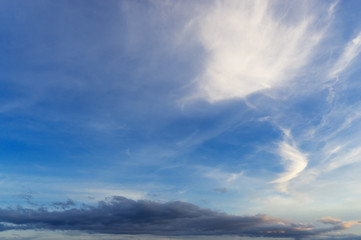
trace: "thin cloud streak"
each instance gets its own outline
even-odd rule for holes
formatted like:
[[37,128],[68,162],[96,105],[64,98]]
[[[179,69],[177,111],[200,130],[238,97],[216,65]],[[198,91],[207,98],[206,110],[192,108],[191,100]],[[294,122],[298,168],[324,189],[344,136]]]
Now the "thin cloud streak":
[[344,70],[350,66],[355,59],[360,54],[361,50],[361,32],[359,32],[359,34],[348,43],[340,57],[336,62],[330,72],[328,76],[330,79],[337,78]]
[[307,167],[308,161],[307,156],[303,153],[294,145],[293,140],[289,132],[287,130],[285,133],[285,140],[279,143],[279,154],[281,157],[285,166],[285,171],[280,174],[279,178],[273,181],[272,183],[278,183],[278,189],[282,192],[287,192],[287,188],[288,182],[295,178]]
[[347,165],[361,161],[360,157],[359,157],[361,153],[361,146],[358,146],[358,147],[347,149],[347,151],[339,155],[337,155],[329,160],[327,165],[325,169],[325,171],[331,171],[341,167]]

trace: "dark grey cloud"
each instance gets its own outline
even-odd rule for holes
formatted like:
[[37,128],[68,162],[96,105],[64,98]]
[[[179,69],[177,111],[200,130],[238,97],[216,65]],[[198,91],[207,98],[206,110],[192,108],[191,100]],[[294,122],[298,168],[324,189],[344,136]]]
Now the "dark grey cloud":
[[[96,206],[83,205],[79,208],[75,208],[74,202],[70,200],[64,203],[53,203],[52,209],[56,206],[65,207],[56,211],[45,208],[27,209],[23,207],[0,209],[0,221],[4,224],[0,226],[0,230],[19,229],[54,230],[76,230],[91,233],[124,234],[147,234],[156,235],[179,236],[202,235],[206,236],[219,235],[231,235],[255,237],[268,236],[266,237],[289,238],[300,239],[315,236],[332,231],[345,229],[348,223],[336,222],[325,228],[314,228],[314,226],[290,222],[284,219],[274,218],[266,215],[244,216],[238,216],[201,208],[195,205],[188,203],[179,201],[162,203],[144,200],[135,201],[123,197],[115,196],[108,200],[99,202]],[[71,206],[74,208],[66,209]]]
[[23,193],[20,194],[19,197],[24,200],[30,205],[32,206],[36,206],[40,207],[39,206],[37,203],[33,202],[33,195],[37,193],[35,192],[34,192],[30,190],[28,191],[27,191]]
[[56,202],[52,203],[52,206],[57,209],[62,209],[64,210],[68,208],[76,206],[76,204],[70,199],[69,199],[65,202]]

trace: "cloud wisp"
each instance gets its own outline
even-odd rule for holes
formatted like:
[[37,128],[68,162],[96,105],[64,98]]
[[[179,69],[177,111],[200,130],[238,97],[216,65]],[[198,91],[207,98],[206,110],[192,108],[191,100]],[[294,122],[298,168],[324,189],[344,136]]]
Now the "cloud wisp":
[[337,78],[345,69],[349,67],[349,66],[361,52],[361,31],[359,34],[348,43],[343,52],[339,58],[335,63],[328,76],[330,79]]
[[298,149],[295,145],[289,131],[284,130],[285,140],[279,143],[279,154],[281,157],[285,166],[285,171],[279,175],[279,177],[272,182],[278,184],[278,189],[282,192],[287,192],[287,188],[289,181],[295,178],[307,167],[308,161],[307,156]]
[[[170,202],[162,203],[143,200],[134,201],[123,197],[116,196],[107,201],[100,201],[97,206],[83,205],[83,208],[75,208],[50,211],[45,208],[33,209],[26,209],[19,207],[15,209],[10,208],[0,209],[1,231],[18,229],[27,230],[73,230],[94,233],[117,234],[146,234],[164,236],[191,236],[189,235],[202,236],[233,235],[255,237],[275,237],[299,239],[332,231],[346,229],[353,225],[351,222],[333,221],[326,219],[321,219],[321,222],[333,225],[329,228],[316,228],[311,225],[307,225],[300,223],[293,223],[285,219],[275,218],[266,215],[244,216],[231,215],[206,209],[199,208],[198,206],[184,202]],[[73,202],[70,200],[70,204],[66,204],[73,206]]]
[[[226,2],[217,2],[214,7],[199,18],[197,28],[199,41],[207,54],[204,70],[198,78],[199,90],[198,95],[209,102],[215,102],[230,99],[241,98],[258,91],[277,86],[292,78],[309,60],[312,50],[322,38],[323,30],[318,29],[314,14],[310,9],[293,13],[286,11],[281,15],[276,13],[278,5],[268,1],[228,1]],[[308,8],[306,5],[301,7]]]

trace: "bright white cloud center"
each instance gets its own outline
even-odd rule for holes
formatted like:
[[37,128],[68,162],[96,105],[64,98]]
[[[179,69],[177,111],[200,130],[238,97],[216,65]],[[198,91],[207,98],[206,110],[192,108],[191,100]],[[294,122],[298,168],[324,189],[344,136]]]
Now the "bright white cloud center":
[[313,19],[309,11],[302,12],[300,16],[291,23],[286,11],[282,16],[278,16],[268,1],[230,1],[219,3],[201,18],[199,24],[199,40],[208,54],[204,71],[198,78],[200,93],[207,101],[213,102],[235,98],[241,98],[260,90],[273,87],[291,78],[303,66],[307,63],[312,49],[320,39],[321,35],[320,31],[312,31]]
[[287,192],[288,182],[297,177],[299,174],[305,170],[308,164],[308,160],[307,155],[303,153],[294,145],[292,137],[288,130],[283,130],[285,135],[285,140],[279,143],[279,154],[283,161],[285,168],[284,172],[279,175],[279,177],[272,182],[278,184],[278,190],[282,192]]

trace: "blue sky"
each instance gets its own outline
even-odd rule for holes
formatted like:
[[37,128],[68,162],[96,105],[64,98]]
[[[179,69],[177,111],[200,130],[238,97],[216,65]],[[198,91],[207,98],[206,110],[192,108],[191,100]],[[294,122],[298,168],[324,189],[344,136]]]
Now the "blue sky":
[[2,239],[100,239],[104,240],[159,239],[165,240],[182,239],[296,239],[361,239],[360,199],[361,139],[361,85],[360,81],[361,23],[361,3],[355,0],[339,1],[165,1],[88,1],[2,0],[0,4],[0,193],[0,235]]

